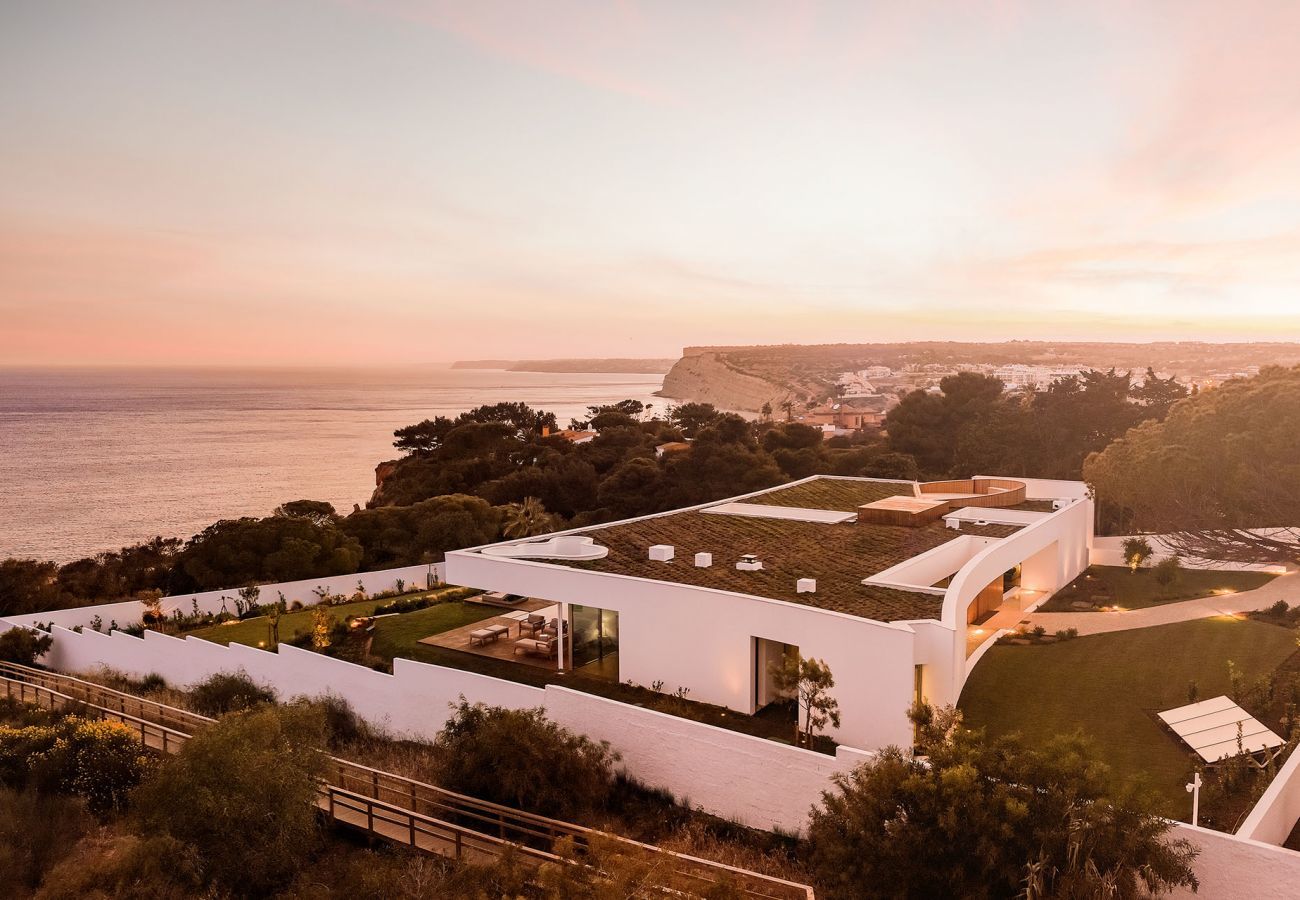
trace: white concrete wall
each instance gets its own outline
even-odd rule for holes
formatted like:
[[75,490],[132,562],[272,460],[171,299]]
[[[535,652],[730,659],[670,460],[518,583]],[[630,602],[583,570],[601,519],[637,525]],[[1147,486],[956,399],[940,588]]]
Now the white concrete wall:
[[1292,752],[1285,764],[1281,767],[1265,792],[1237,831],[1237,836],[1279,846],[1285,841],[1300,819],[1300,753]]
[[218,672],[244,671],[257,682],[273,687],[282,699],[331,693],[344,697],[366,719],[397,734],[429,738],[436,734],[460,695],[492,705],[523,707],[544,705],[544,692],[540,689],[461,670],[442,668],[404,659],[395,660],[393,675],[283,644],[277,654],[233,643],[229,647],[193,637],[183,639],[148,630],[142,639],[119,632],[104,634],[88,630],[80,633],[57,627],[53,628],[54,646],[43,662],[60,671],[83,672],[105,666],[139,678],[155,672],[173,685],[187,687]]
[[793,832],[804,830],[810,809],[830,787],[832,774],[849,771],[870,755],[842,746],[835,757],[730,731],[552,685],[546,690],[547,715],[573,730],[597,740],[605,740],[621,753],[624,768],[642,783],[669,787],[679,801],[733,818],[749,826]]
[[281,699],[330,693],[346,699],[363,718],[395,735],[432,739],[442,727],[459,698],[510,708],[544,707],[555,722],[597,740],[607,740],[622,758],[621,767],[640,782],[671,791],[675,796],[709,812],[760,828],[803,829],[810,808],[831,785],[831,775],[847,771],[868,757],[861,751],[842,746],[833,757],[552,685],[545,690],[472,673],[401,659],[395,660],[393,675],[285,645],[275,653],[233,644],[228,647],[195,638],[182,639],[149,631],[141,639],[120,633],[75,632],[55,626],[53,650],[44,662],[64,672],[85,672],[104,666],[138,677],[156,672],[175,686],[188,686],[218,672],[243,671],[256,681],[273,688]]
[[904,586],[929,587],[957,572],[976,555],[991,544],[995,543],[997,539],[953,531],[953,539],[867,578],[870,583]]
[[[1031,570],[1022,573],[1022,580],[1031,578],[1041,582],[1050,581],[1054,589],[1067,583],[1087,567],[1093,532],[1093,505],[1091,499],[1078,499],[1069,506],[988,547],[971,560],[952,580],[944,600],[943,622],[954,629],[950,675],[946,688],[938,690],[930,702],[942,705],[957,702],[969,669],[966,657],[965,634],[966,611],[982,589],[1009,569],[1027,560],[1033,560]],[[1044,483],[1029,480],[1031,497]],[[1046,496],[1064,496],[1054,486]]]
[[[1179,559],[1184,568],[1229,571],[1254,571],[1281,574],[1285,573],[1287,567],[1280,565],[1216,561],[1196,557],[1184,556]],[[1090,565],[1123,566],[1127,564],[1122,547],[1124,541],[1133,536],[1109,536],[1095,538],[1090,558]],[[1175,553],[1158,535],[1136,535],[1136,537],[1145,537],[1152,547],[1153,555],[1147,565],[1151,565]]]
[[840,742],[873,749],[892,744],[908,746],[912,728],[905,715],[911,702],[914,654],[914,631],[906,625],[885,624],[815,608],[729,592],[516,559],[506,560],[458,550],[447,554],[448,578],[459,584],[617,611],[619,615],[619,678],[646,685],[662,679],[668,691],[687,687],[690,699],[718,704],[746,713],[753,711],[754,672],[753,637],[799,646],[802,656],[823,659],[834,673],[843,726],[832,735]]
[[[260,585],[259,603],[275,602],[282,591],[287,602],[299,601],[306,605],[317,603],[320,597],[312,592],[323,587],[332,594],[353,595],[360,581],[368,594],[395,589],[397,579],[402,580],[408,588],[425,586],[429,570],[426,564],[322,578]],[[135,600],[10,617],[8,621],[19,624],[49,623],[67,628],[82,626],[89,627],[91,620],[98,614],[105,629],[115,620],[122,627],[140,623],[144,610],[142,603]],[[221,610],[224,596],[227,610],[233,614],[239,588],[231,588],[163,597],[162,608],[167,615],[178,609],[185,615],[191,614],[195,600],[201,613],[216,613]],[[442,563],[434,564],[435,578],[440,579],[445,569]]]
[[1172,830],[1171,837],[1188,839],[1201,851],[1192,865],[1200,882],[1199,891],[1179,890],[1167,896],[1174,898],[1199,898],[1203,900],[1235,900],[1240,897],[1255,900],[1293,900],[1300,892],[1300,854],[1283,848],[1211,830],[1178,823]]

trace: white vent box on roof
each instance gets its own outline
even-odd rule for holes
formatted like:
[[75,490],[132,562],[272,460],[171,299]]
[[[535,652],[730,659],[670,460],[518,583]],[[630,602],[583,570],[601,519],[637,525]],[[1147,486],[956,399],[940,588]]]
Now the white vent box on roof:
[[696,567],[706,568],[712,566],[712,554],[708,552],[697,552],[694,557],[694,563]]
[[1053,510],[1059,510],[1069,505],[1070,501],[1067,499],[1056,499],[1052,501],[1052,506]]
[[796,593],[814,593],[816,590],[816,580],[812,578],[799,578],[796,584]]
[[661,561],[666,562],[672,560],[674,556],[674,547],[671,545],[653,545],[649,547],[649,559],[653,561]]
[[945,523],[948,529],[961,530],[961,520],[955,516],[953,517],[949,517],[945,519]]
[[746,554],[741,556],[736,565],[736,570],[747,571],[755,571],[762,570],[763,565],[756,555],[750,554]]

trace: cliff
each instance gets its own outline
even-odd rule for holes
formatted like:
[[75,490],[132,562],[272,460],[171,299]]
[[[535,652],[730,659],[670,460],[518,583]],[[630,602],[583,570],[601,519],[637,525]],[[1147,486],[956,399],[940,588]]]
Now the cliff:
[[685,355],[675,363],[666,375],[659,395],[676,400],[712,403],[721,409],[748,412],[759,412],[765,403],[770,403],[773,410],[777,410],[785,399],[795,393],[791,385],[778,383],[744,371],[728,362],[721,354],[705,349],[688,348]]

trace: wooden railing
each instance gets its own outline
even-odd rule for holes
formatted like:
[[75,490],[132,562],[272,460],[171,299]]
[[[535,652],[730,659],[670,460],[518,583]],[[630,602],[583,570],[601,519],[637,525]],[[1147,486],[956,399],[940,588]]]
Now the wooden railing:
[[[726,881],[749,897],[771,900],[811,900],[813,892],[808,886],[668,850],[615,835],[486,801],[329,755],[322,778],[320,807],[342,824],[362,828],[390,840],[444,855],[458,855],[462,850],[429,850],[415,842],[432,843],[432,835],[450,835],[456,848],[468,847],[482,858],[501,855],[507,846],[521,856],[539,861],[559,859],[554,852],[559,839],[569,839],[580,855],[597,844],[615,853],[652,860],[657,884],[686,893]],[[60,697],[60,705],[82,702],[105,716],[139,729],[146,746],[175,753],[193,732],[214,724],[211,718],[64,674],[0,662],[0,677],[10,695],[31,702],[28,696],[18,696],[25,688],[44,692],[48,701]],[[387,830],[383,834],[366,824],[378,822]],[[479,845],[487,840],[495,851]],[[338,818],[335,809],[351,818]],[[364,811],[364,822],[354,821]]]
[[97,716],[122,723],[137,733],[143,745],[164,753],[176,753],[190,739],[190,735],[151,721],[114,709],[100,707],[73,696],[67,695],[44,685],[18,680],[6,674],[0,674],[6,698],[48,709],[60,709],[83,704],[93,709]]

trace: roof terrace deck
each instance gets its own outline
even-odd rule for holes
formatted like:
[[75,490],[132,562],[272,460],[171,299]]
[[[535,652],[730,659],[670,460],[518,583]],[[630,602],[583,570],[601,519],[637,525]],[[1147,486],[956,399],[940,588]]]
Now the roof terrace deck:
[[[735,516],[688,511],[584,531],[610,551],[604,559],[587,561],[547,560],[552,564],[748,594],[884,621],[941,617],[942,596],[861,583],[863,579],[963,535],[1003,538],[1019,530],[1015,525],[964,526],[959,532],[938,523],[917,528],[850,523],[825,523]],[[675,547],[675,558],[667,563],[648,559],[648,547],[665,543]],[[742,554],[754,554],[764,563],[761,571],[738,571],[734,565]],[[798,578],[816,578],[815,593],[795,593]],[[713,554],[713,565],[706,568],[695,567],[692,556],[699,551]],[[872,483],[827,481],[827,485],[860,485]],[[897,494],[898,485],[877,485]],[[796,488],[809,488],[824,482],[809,482]],[[800,504],[807,502],[807,492],[798,495]],[[771,494],[762,496],[762,503],[772,503]]]

